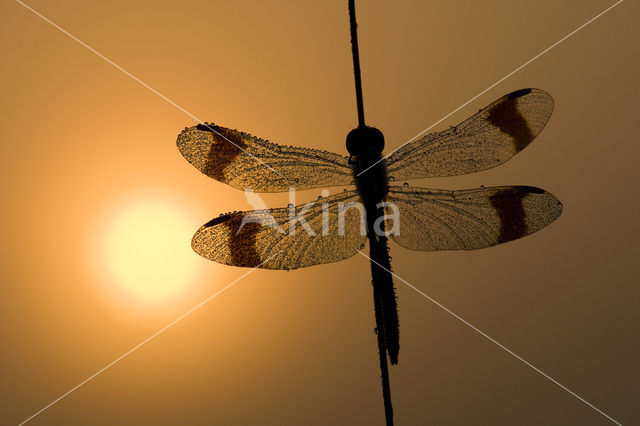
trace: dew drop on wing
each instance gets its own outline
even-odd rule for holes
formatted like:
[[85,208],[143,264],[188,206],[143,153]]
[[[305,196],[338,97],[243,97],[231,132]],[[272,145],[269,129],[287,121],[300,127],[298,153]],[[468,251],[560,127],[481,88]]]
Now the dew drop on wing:
[[409,183],[408,182],[404,182],[403,185],[404,187],[408,187],[409,185]]
[[389,181],[393,182],[395,181],[395,177],[393,176],[389,176]]

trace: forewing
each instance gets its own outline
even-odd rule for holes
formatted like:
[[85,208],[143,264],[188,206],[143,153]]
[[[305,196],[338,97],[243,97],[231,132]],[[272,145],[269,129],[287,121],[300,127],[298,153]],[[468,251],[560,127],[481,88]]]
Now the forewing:
[[403,146],[388,157],[386,161],[389,176],[397,181],[429,177],[440,177],[467,174],[491,168],[505,162],[527,146],[541,131],[549,119],[553,110],[553,98],[542,89],[521,89],[502,97],[457,126],[441,132],[431,133]]
[[250,189],[257,192],[285,192],[294,187],[299,190],[320,187],[347,185],[353,182],[352,171],[345,157],[331,152],[306,148],[278,145],[243,132],[209,124],[203,124],[187,128],[178,136],[177,143],[178,148],[187,161],[207,176],[241,190]]
[[[562,204],[554,195],[541,189],[527,186],[514,186],[494,187],[452,191],[394,186],[390,188],[387,201],[396,205],[399,211],[399,228],[391,237],[399,244],[408,249],[425,251],[446,250],[471,250],[492,246],[520,238],[540,230],[560,216],[562,209]],[[388,223],[387,228],[392,229],[393,223]]]
[[[361,205],[356,191],[348,191],[310,203],[291,207],[229,213],[212,220],[198,230],[192,240],[192,247],[195,252],[212,261],[233,266],[256,267],[287,270],[343,260],[353,256],[366,242],[365,224],[357,205]],[[308,223],[308,228],[303,225],[296,217],[301,217]]]

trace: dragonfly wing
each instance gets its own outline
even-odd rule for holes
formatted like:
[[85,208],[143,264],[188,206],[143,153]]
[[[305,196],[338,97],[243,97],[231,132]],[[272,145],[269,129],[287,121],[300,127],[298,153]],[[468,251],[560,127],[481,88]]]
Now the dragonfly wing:
[[292,187],[299,189],[348,185],[353,181],[352,172],[346,157],[331,152],[299,147],[292,147],[275,144],[246,133],[210,124],[203,124],[187,128],[178,136],[177,143],[178,148],[187,161],[207,176],[241,190],[250,189],[257,192],[286,192]]
[[214,219],[201,227],[195,234],[192,240],[192,247],[196,253],[212,261],[233,266],[254,267],[259,266],[266,269],[282,269],[287,270],[343,260],[353,256],[366,242],[365,222],[358,205],[362,205],[357,191],[348,191],[303,205],[280,208],[229,213]]
[[[386,201],[395,204],[399,211],[399,226],[391,237],[399,244],[408,249],[425,251],[446,250],[471,250],[492,246],[520,238],[540,230],[560,216],[562,209],[562,204],[554,195],[541,189],[527,186],[511,186],[483,188],[453,191],[392,186]],[[393,224],[389,223],[387,229],[392,229]]]
[[426,135],[403,146],[389,156],[386,163],[389,175],[397,181],[429,177],[441,177],[466,174],[476,172],[494,167],[505,162],[527,146],[541,131],[549,119],[553,110],[553,98],[541,89],[522,89],[503,96],[457,126],[444,131]]

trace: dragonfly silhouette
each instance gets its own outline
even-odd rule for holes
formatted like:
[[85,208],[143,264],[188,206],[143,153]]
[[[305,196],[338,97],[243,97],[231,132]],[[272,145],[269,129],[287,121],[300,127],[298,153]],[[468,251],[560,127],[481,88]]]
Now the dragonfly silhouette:
[[[384,139],[382,132],[364,123],[355,19],[355,11],[350,1],[352,44],[358,106],[359,126],[348,134],[346,144],[350,156],[314,149],[279,145],[246,133],[207,123],[187,128],[178,136],[177,146],[189,163],[208,176],[238,189],[260,192],[286,192],[291,188],[302,189],[355,185],[355,189],[324,198],[318,203],[224,214],[203,225],[193,236],[192,247],[200,256],[226,265],[287,270],[344,260],[354,255],[369,241],[377,336],[387,424],[393,424],[388,377],[387,353],[392,364],[398,363],[399,343],[399,326],[395,294],[388,251],[388,236],[404,248],[421,251],[481,249],[514,240],[537,231],[554,221],[561,214],[562,205],[556,197],[543,189],[527,186],[486,187],[454,191],[411,187],[391,183],[411,179],[452,176],[482,171],[504,163],[527,146],[538,135],[549,119],[553,109],[553,98],[541,89],[521,89],[501,97],[457,126],[424,136],[383,157]],[[306,232],[294,232],[297,223],[304,223]],[[360,204],[364,209],[344,208]]]

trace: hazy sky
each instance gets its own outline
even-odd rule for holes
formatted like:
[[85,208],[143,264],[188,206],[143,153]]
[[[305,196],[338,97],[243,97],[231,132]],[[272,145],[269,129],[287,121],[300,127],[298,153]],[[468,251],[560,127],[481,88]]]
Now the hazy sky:
[[[0,424],[19,423],[247,271],[209,262],[191,252],[189,242],[195,229],[220,213],[250,208],[242,192],[205,177],[187,163],[174,146],[178,132],[197,121],[130,78],[16,2],[0,4],[2,69],[0,184],[2,199],[0,331]],[[564,204],[563,216],[543,231],[515,242],[475,252],[422,253],[391,246],[393,271],[621,423],[640,424],[639,265],[635,241],[640,237],[638,110],[640,59],[640,6],[628,0],[436,126],[439,130],[458,123],[503,94],[525,87],[541,87],[555,98],[555,110],[547,127],[527,149],[499,168],[468,176],[418,181],[415,185],[439,188],[469,188],[484,185],[535,185],[553,192]],[[256,271],[32,420],[32,424],[282,425],[383,424],[383,415],[369,267],[365,258],[357,256],[347,261],[290,272]],[[356,124],[346,1],[307,1],[55,2],[35,0],[27,4],[197,117],[281,143],[345,152],[344,137]],[[366,120],[384,131],[388,151],[398,146],[613,4],[603,1],[361,1],[357,4]],[[567,425],[604,425],[613,423],[397,280],[401,333],[400,365],[390,370],[397,425]],[[157,261],[137,270],[127,263],[146,250],[157,252]],[[287,205],[286,194],[263,197],[273,207]],[[319,190],[297,194],[302,201],[316,198]],[[146,289],[133,286],[146,279]]]

